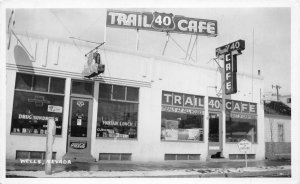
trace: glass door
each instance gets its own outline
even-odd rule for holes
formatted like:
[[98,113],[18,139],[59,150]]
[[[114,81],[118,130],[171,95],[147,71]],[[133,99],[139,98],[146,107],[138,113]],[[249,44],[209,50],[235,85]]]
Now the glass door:
[[92,104],[92,100],[90,99],[78,98],[71,98],[71,106],[69,118],[68,137],[67,153],[79,153],[83,154],[88,153],[89,155],[91,148],[91,134]]
[[221,142],[221,134],[222,136],[221,128],[222,124],[221,117],[221,113],[219,112],[210,112],[209,115],[209,121],[208,144],[208,156],[211,158],[220,158],[221,156],[222,147]]
[[219,130],[219,125],[220,127],[219,118],[220,120],[219,115],[218,113],[209,113],[209,137],[208,135],[209,142],[219,142],[219,135],[220,137]]

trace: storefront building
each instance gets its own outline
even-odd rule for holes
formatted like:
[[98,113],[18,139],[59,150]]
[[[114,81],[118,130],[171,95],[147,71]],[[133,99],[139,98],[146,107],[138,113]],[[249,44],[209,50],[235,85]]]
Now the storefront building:
[[279,159],[277,160],[284,159],[291,159],[291,108],[283,102],[265,100],[264,102],[265,122],[264,120],[265,128],[265,143],[266,149],[265,151],[266,159],[274,160]]
[[[81,75],[86,59],[72,44],[56,40],[16,34],[25,47],[31,45],[37,46],[33,53],[34,60],[27,53],[14,36],[10,47],[7,51],[6,70],[6,92],[7,96],[6,107],[6,153],[7,159],[12,160],[23,158],[43,158],[46,147],[47,121],[48,117],[54,117],[56,124],[56,134],[53,146],[54,158],[59,159],[75,159],[80,161],[103,160],[159,161],[170,160],[199,160],[204,161],[220,151],[223,157],[231,159],[243,159],[243,154],[239,150],[236,143],[245,138],[253,143],[248,158],[260,160],[265,158],[264,123],[263,105],[260,101],[260,93],[263,83],[262,77],[238,73],[238,84],[240,93],[227,97],[226,104],[226,120],[222,118],[222,100],[216,96],[216,90],[211,88],[215,83],[216,68],[209,67],[204,65],[187,65],[177,60],[124,49],[108,47],[102,47],[99,51],[104,60],[106,71],[95,79],[85,79]],[[252,95],[242,95],[248,91],[248,83],[253,80],[255,84]],[[89,51],[92,47],[80,46],[82,50]]]

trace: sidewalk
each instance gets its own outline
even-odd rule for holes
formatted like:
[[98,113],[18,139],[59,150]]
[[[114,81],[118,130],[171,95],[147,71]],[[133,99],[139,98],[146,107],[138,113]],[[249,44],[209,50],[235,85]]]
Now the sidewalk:
[[189,161],[176,161],[154,162],[141,162],[125,161],[111,162],[105,161],[89,163],[83,163],[75,162],[71,164],[53,164],[53,175],[46,175],[44,171],[44,165],[40,164],[24,164],[19,161],[7,161],[6,167],[7,173],[6,172],[7,177],[23,177],[27,176],[32,177],[291,177],[291,170],[290,161],[249,161],[247,169],[245,166],[245,161],[211,162]]

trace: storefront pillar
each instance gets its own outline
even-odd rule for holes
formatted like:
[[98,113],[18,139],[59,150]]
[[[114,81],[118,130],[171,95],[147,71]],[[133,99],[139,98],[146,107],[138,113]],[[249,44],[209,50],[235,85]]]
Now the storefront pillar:
[[62,158],[65,153],[66,155],[67,145],[68,130],[69,112],[70,99],[71,83],[71,78],[67,77],[69,78],[66,78],[65,88],[64,105],[65,108],[63,110],[63,117],[62,132],[63,140],[65,143],[61,153],[56,153],[58,154],[57,156],[58,158]]
[[98,105],[99,87],[99,81],[95,81],[94,84],[94,90],[93,107],[92,121],[91,136],[91,153],[93,157],[97,160],[99,159],[97,154],[97,150],[95,149],[96,141],[96,135],[97,123]]
[[225,82],[224,69],[220,67],[219,66],[219,70],[221,74],[221,79],[222,97],[222,107],[221,120],[222,124],[221,124],[219,132],[220,134],[220,142],[221,152],[221,156],[224,157],[224,148],[226,136],[226,108],[225,104],[226,102],[225,85],[224,80]]
[[204,98],[204,106],[205,104],[204,111],[204,139],[205,149],[206,147],[203,157],[203,159],[207,159],[209,155],[208,151],[209,147],[208,143],[209,141],[209,120],[208,103],[208,87],[207,89],[207,93],[205,97]]

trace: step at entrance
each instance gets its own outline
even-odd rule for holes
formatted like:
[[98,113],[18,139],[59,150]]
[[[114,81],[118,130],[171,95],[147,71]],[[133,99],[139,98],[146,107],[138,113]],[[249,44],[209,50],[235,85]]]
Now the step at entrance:
[[62,159],[67,160],[71,160],[71,162],[94,162],[97,160],[91,156],[93,155],[87,154],[80,154],[72,153],[68,153],[62,157],[64,158]]

